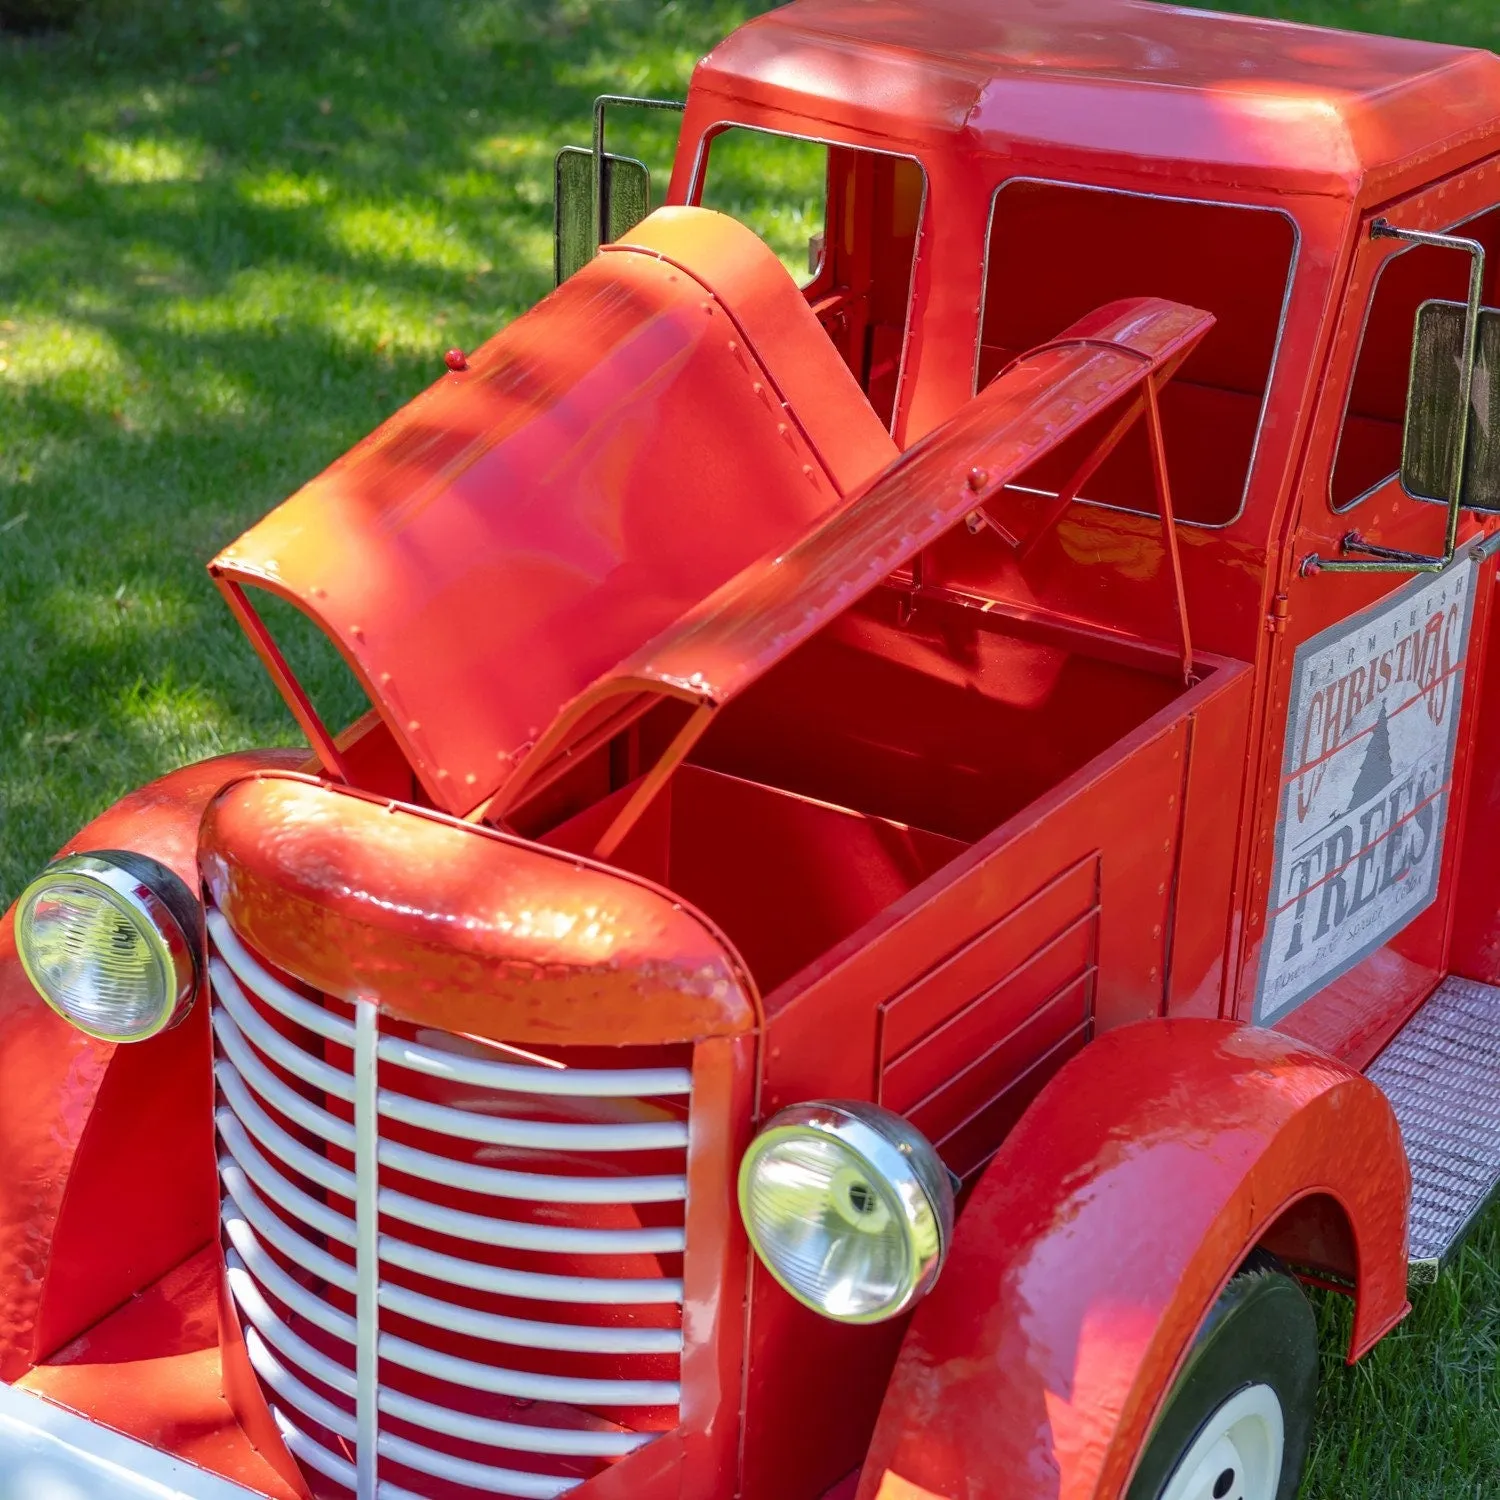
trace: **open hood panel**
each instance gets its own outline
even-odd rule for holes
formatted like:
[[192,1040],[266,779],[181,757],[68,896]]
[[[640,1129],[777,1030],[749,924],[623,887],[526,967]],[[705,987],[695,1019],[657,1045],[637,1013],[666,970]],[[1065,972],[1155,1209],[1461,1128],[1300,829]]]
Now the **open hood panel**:
[[330,741],[278,658],[250,603],[255,587],[281,595],[311,616],[340,649],[435,804],[463,814],[499,790],[569,702],[757,558],[791,543],[897,455],[893,444],[784,269],[746,228],[702,209],[664,209],[472,355],[468,369],[447,375],[227,549],[210,566],[314,741],[327,753]]
[[[1168,381],[1213,325],[1211,314],[1162,299],[1139,297],[1101,307],[1046,345],[1021,357],[946,423],[929,433],[846,503],[810,523],[793,544],[762,556],[601,677],[565,710],[488,812],[502,815],[537,779],[666,697],[680,699],[704,711],[686,733],[701,733],[710,714],[732,700],[834,619],[970,516],[1003,502],[1008,485],[1110,413],[1119,424],[1135,420],[1142,410],[1145,390]],[[685,754],[690,737],[675,748]]]

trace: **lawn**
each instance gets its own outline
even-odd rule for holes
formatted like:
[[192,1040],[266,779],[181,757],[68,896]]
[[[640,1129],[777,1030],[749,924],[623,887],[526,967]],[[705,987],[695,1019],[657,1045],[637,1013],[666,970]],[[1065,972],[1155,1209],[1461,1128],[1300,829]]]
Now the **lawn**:
[[[126,790],[177,764],[239,746],[296,741],[293,726],[202,571],[211,554],[438,374],[445,347],[474,345],[535,301],[550,285],[551,157],[563,141],[585,142],[592,96],[607,89],[680,95],[694,59],[754,5],[719,0],[134,0],[106,0],[70,37],[0,38],[0,907],[74,828]],[[1348,1331],[1345,1303],[1319,1299],[1329,1351],[1310,1500],[1500,1495],[1500,1216],[1491,1214],[1452,1272],[1419,1299],[1414,1317],[1353,1372],[1340,1366],[1334,1344]],[[1238,9],[1500,47],[1500,6],[1493,0],[1244,0]],[[788,264],[805,257],[806,222],[794,212],[776,220]],[[660,166],[671,144],[658,128],[627,142]],[[345,688],[330,670],[314,689],[338,703]]]

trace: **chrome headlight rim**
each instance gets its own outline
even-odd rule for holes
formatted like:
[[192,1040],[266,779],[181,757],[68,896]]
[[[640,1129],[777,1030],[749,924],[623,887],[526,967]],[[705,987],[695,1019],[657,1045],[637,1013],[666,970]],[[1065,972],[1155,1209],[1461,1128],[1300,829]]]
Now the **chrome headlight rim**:
[[[885,1322],[906,1312],[932,1289],[945,1263],[953,1237],[954,1197],[951,1177],[928,1139],[904,1118],[880,1106],[859,1101],[820,1099],[789,1106],[772,1117],[747,1147],[738,1172],[737,1193],[740,1215],[756,1257],[776,1282],[798,1302],[832,1321],[861,1326]],[[906,1225],[906,1239],[912,1253],[912,1272],[901,1296],[865,1313],[832,1312],[788,1280],[760,1240],[748,1200],[755,1167],[775,1145],[788,1139],[829,1138],[855,1158],[896,1200]]]
[[[199,986],[201,909],[191,891],[172,870],[146,855],[127,850],[103,849],[79,852],[56,859],[25,887],[16,903],[16,947],[21,966],[36,992],[52,1011],[82,1033],[102,1042],[128,1044],[147,1040],[177,1026],[190,1011]],[[29,914],[38,900],[53,889],[69,883],[91,885],[123,914],[154,952],[167,979],[166,1002],[150,1026],[125,1033],[92,1027],[59,1003],[35,970],[22,937]]]

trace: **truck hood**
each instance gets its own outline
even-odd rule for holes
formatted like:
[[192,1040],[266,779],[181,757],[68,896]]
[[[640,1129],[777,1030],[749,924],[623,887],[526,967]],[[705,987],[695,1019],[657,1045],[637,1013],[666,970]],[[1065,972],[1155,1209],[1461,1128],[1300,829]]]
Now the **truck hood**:
[[781,264],[755,236],[731,219],[699,209],[663,209],[421,395],[219,555],[210,569],[325,760],[337,753],[253,609],[256,588],[282,596],[311,617],[341,651],[435,805],[462,814],[499,792],[567,703],[757,558],[789,544],[897,456],[895,447]]
[[1147,297],[1105,306],[1013,365],[953,418],[900,456],[784,269],[750,232],[720,215],[679,208],[649,218],[626,246],[610,247],[561,288],[220,555],[210,567],[333,775],[341,774],[338,751],[280,658],[247,598],[247,585],[281,594],[319,623],[356,673],[436,807],[453,814],[494,816],[666,697],[696,705],[695,726],[966,517],[1003,503],[1008,484],[1123,403],[1139,416],[1145,389],[1167,381],[1214,322],[1208,313]]

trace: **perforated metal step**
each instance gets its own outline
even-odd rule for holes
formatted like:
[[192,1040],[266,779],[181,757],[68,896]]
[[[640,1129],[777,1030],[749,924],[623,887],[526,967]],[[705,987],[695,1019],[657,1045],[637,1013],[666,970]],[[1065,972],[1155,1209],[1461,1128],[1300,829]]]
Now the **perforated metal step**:
[[1450,976],[1446,979],[1367,1071],[1367,1076],[1387,1094],[1398,1118],[1411,1165],[1413,1180],[1409,1279],[1418,1284],[1436,1280],[1441,1265],[1500,1186],[1500,988]]

